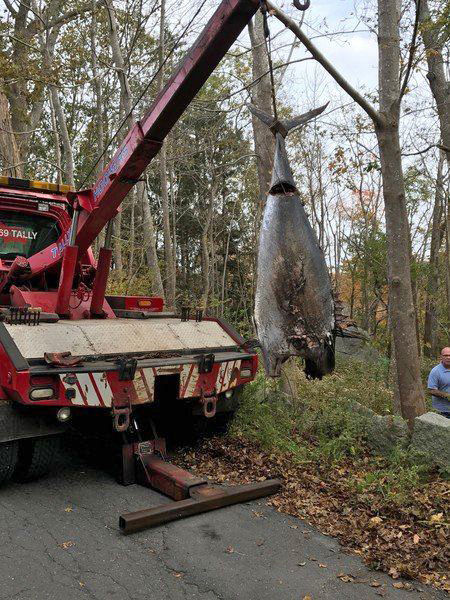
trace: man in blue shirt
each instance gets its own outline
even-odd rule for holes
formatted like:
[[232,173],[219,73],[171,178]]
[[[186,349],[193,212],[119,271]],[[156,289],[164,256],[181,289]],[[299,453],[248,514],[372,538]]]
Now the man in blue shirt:
[[445,417],[450,418],[450,347],[446,347],[442,349],[440,357],[442,361],[432,369],[429,375],[427,389],[432,395],[432,406]]

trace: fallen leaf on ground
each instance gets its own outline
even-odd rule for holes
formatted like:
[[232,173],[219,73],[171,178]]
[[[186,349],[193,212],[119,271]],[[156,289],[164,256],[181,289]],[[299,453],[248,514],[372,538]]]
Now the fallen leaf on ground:
[[299,564],[297,565],[302,567],[306,565],[306,562],[301,562],[296,564]]
[[69,506],[70,507],[66,507],[65,509],[65,513],[66,512],[68,513],[73,512],[73,508]]
[[355,579],[353,575],[349,574],[341,573],[340,572],[337,576],[340,580],[347,583],[354,582]]
[[[390,574],[394,578],[418,579],[422,583],[447,591],[450,585],[447,575],[448,567],[443,549],[450,546],[450,528],[445,528],[448,518],[450,485],[436,474],[431,474],[427,481],[409,491],[407,502],[391,502],[378,489],[380,471],[391,468],[383,457],[374,458],[368,450],[365,455],[362,447],[360,457],[343,458],[338,464],[313,460],[299,464],[291,454],[272,451],[267,452],[257,443],[238,435],[227,437],[216,437],[201,441],[195,452],[180,450],[176,456],[176,465],[195,471],[196,475],[205,477],[214,473],[214,478],[234,484],[244,484],[261,479],[280,478],[284,483],[282,490],[266,502],[277,511],[304,520],[290,527],[300,529],[307,540],[311,531],[302,529],[307,524],[318,528],[322,533],[336,537],[345,551],[358,555],[368,565],[377,565],[377,569]],[[375,484],[364,485],[368,476],[376,475]],[[314,447],[315,440],[307,438],[301,442]],[[344,573],[345,581],[352,582],[354,578]],[[323,481],[327,487],[320,486]]]
[[228,546],[225,551],[225,552],[230,554],[234,552],[234,550],[232,546]]
[[397,589],[402,589],[406,586],[401,582],[396,582],[392,584],[393,587]]
[[75,542],[71,541],[65,541],[60,544],[60,547],[63,549],[67,549],[75,545]]
[[389,571],[388,574],[394,579],[395,579],[399,578],[400,574],[399,573],[396,569],[392,567]]
[[327,565],[322,563],[319,563],[319,567],[322,568],[327,568]]
[[418,544],[420,540],[420,537],[416,534],[413,536],[413,540],[414,544]]
[[443,513],[441,512],[436,514],[435,514],[431,516],[431,522],[441,522],[443,519]]
[[375,587],[376,588],[381,586],[382,584],[379,582],[375,580],[370,583],[371,588],[372,587]]

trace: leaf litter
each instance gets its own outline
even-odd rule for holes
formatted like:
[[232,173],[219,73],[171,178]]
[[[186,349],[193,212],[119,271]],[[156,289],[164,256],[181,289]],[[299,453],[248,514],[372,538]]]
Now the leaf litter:
[[[213,472],[215,480],[235,484],[276,477],[281,478],[284,485],[280,493],[268,499],[268,503],[278,511],[301,518],[314,525],[324,534],[336,537],[345,550],[358,554],[370,568],[386,572],[393,578],[417,579],[421,582],[450,592],[449,566],[450,562],[450,538],[448,508],[449,483],[439,478],[429,481],[411,492],[407,502],[400,504],[386,501],[383,494],[371,489],[360,492],[350,482],[363,478],[369,461],[342,460],[335,464],[318,461],[297,462],[289,453],[265,451],[255,442],[242,437],[214,437],[202,441],[195,451],[180,451],[177,456],[177,463],[207,477]],[[346,583],[355,582],[352,574],[340,573],[337,577]],[[402,584],[398,589],[408,589],[411,584]]]

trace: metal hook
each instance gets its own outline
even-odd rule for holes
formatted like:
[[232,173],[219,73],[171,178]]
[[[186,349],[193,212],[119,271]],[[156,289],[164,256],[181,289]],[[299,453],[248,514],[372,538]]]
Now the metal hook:
[[299,0],[293,0],[294,7],[301,11],[303,11],[307,10],[310,6],[310,0],[306,0],[304,4],[300,3]]

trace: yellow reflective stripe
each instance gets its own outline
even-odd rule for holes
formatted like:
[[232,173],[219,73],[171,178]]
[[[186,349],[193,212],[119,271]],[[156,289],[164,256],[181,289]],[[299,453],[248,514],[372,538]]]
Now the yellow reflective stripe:
[[9,183],[9,177],[4,176],[0,176],[0,185],[6,185],[6,187]]

